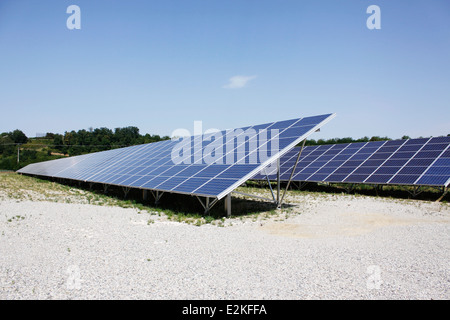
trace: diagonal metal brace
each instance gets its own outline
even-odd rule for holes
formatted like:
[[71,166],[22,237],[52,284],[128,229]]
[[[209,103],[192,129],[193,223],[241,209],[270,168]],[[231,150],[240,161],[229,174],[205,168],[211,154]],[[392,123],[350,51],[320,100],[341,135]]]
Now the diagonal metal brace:
[[293,168],[289,179],[287,183],[286,188],[284,191],[282,196],[278,204],[277,205],[278,208],[281,208],[283,201],[283,200],[291,182],[292,178],[294,174],[300,158],[301,154],[306,142],[306,139],[304,139],[300,150],[297,157],[296,161]]
[[218,198],[216,198],[211,202],[208,200],[211,198],[207,197],[206,196],[205,205],[197,195],[196,197],[204,209],[204,213],[207,214],[218,201]]
[[[269,177],[267,173],[267,168],[264,168],[264,172],[265,172],[268,184],[272,195],[273,201],[275,203],[277,203],[277,200],[274,194],[271,184]],[[279,173],[279,170],[278,171]]]
[[443,189],[443,193],[440,198],[437,199],[436,202],[440,202],[446,195],[448,193],[449,189],[444,186]]
[[164,193],[165,192],[156,191],[156,195],[153,191],[154,190],[150,190],[150,191],[153,196],[155,200],[155,205],[158,205],[159,203],[159,201]]

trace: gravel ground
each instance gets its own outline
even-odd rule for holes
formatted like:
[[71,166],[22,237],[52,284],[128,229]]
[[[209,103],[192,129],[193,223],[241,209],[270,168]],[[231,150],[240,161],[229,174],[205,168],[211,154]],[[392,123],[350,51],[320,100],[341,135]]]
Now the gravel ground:
[[226,220],[224,227],[208,224],[197,226],[170,221],[164,216],[155,216],[132,209],[84,204],[4,199],[0,199],[0,299],[287,299],[450,299],[449,249],[450,231],[450,212],[448,204],[345,195],[329,195],[317,196],[306,193],[287,199],[297,205],[286,214]]

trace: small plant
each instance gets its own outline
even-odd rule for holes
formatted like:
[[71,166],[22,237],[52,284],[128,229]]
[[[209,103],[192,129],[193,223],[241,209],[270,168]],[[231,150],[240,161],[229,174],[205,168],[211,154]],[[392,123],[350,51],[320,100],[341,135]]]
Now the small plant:
[[25,218],[24,216],[16,215],[17,216],[13,216],[12,218],[7,219],[8,222],[17,221],[24,220]]
[[205,219],[205,223],[209,223],[208,224],[213,222],[215,220],[214,217],[210,216],[207,216],[203,219]]

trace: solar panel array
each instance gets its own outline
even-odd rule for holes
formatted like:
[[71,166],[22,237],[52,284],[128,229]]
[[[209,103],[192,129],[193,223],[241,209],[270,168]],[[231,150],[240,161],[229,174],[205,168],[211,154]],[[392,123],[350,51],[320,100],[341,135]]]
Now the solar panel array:
[[[306,146],[303,150],[292,179],[294,181],[346,183],[385,184],[446,186],[450,185],[450,137],[437,137],[433,138],[427,138],[400,140],[378,141],[370,142],[312,146]],[[289,179],[300,149],[297,147],[285,154],[280,160],[280,179],[285,181]],[[257,174],[254,179],[266,179],[265,175]],[[275,175],[271,174],[269,178],[274,179]]]
[[[32,164],[17,171],[20,173],[69,179],[97,183],[204,196],[221,198],[250,178],[259,170],[288,151],[335,116],[334,114],[321,115],[269,123],[232,130],[225,130],[217,134],[187,137],[179,140],[170,140],[94,153]],[[174,150],[181,145],[194,151],[186,154],[181,153],[183,161],[175,164],[173,160]],[[213,141],[215,145],[214,154],[218,156],[214,163],[205,163],[204,155]],[[266,132],[267,138],[264,143],[261,139],[254,144],[256,137],[250,135],[246,136],[251,130],[255,132]],[[219,136],[226,138],[220,141],[213,138]],[[235,135],[229,136],[230,131]]]

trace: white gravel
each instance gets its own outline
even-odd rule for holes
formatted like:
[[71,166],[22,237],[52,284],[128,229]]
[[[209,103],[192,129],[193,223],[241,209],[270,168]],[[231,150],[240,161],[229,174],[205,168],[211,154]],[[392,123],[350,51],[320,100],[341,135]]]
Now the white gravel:
[[405,201],[344,195],[315,196],[307,194],[288,199],[297,203],[286,218],[283,214],[269,218],[229,219],[223,228],[209,224],[198,226],[169,221],[164,217],[153,216],[130,209],[83,204],[22,201],[7,199],[0,200],[0,299],[445,299],[450,299],[449,249],[450,231],[450,211],[448,205],[421,201]]

